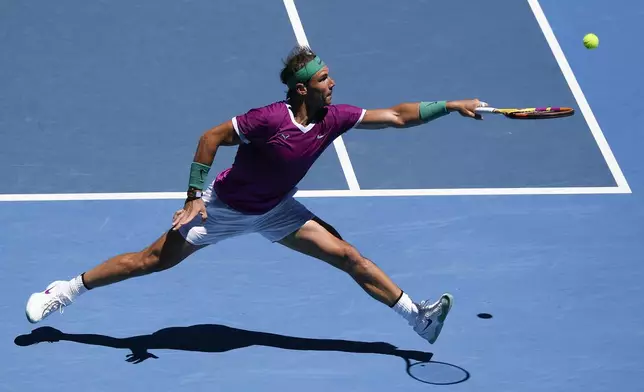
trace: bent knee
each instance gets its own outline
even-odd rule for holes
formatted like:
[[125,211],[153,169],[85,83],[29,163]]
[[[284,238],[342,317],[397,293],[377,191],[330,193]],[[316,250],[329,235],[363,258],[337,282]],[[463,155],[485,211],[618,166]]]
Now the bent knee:
[[131,276],[132,275],[143,275],[164,270],[160,258],[160,252],[146,249],[142,251],[135,253],[129,258],[127,268]]
[[342,248],[339,253],[341,268],[346,272],[353,274],[358,274],[366,272],[370,268],[372,263],[367,259],[361,255],[359,251],[354,247],[346,243]]
[[156,272],[161,271],[166,268],[163,265],[161,258],[161,252],[156,250],[146,251],[148,250],[142,252],[140,263],[142,270],[148,273]]

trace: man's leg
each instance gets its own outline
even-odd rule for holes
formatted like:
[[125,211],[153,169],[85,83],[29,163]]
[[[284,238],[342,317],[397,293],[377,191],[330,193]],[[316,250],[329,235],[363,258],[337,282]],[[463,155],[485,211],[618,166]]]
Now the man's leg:
[[46,317],[54,311],[64,306],[68,306],[76,298],[87,290],[111,284],[131,278],[165,270],[174,266],[196,251],[205,246],[195,246],[186,241],[179,231],[169,230],[149,246],[138,252],[121,254],[110,259],[69,281],[56,281],[50,284],[45,291],[32,294],[27,304],[26,314],[29,321],[35,323]]
[[304,224],[299,230],[283,239],[279,243],[299,252],[324,261],[347,273],[373,298],[388,306],[392,307],[402,295],[402,290],[374,263],[360,254],[358,250],[345,241],[333,235],[329,229],[324,227],[321,220],[313,219]]
[[127,253],[116,256],[95,267],[81,275],[85,287],[91,289],[115,283],[127,279],[165,270],[175,266],[203,246],[195,246],[186,241],[179,231],[170,230],[164,234],[153,243],[141,251],[133,253]]
[[419,304],[414,303],[379,267],[370,260],[361,255],[357,249],[342,239],[332,227],[319,219],[315,218],[307,222],[298,230],[278,242],[283,245],[306,255],[322,260],[347,273],[373,298],[390,307],[407,320],[416,332],[431,343],[435,342],[442,328],[443,323],[452,305],[452,296],[445,293],[438,301],[431,303],[424,301]]

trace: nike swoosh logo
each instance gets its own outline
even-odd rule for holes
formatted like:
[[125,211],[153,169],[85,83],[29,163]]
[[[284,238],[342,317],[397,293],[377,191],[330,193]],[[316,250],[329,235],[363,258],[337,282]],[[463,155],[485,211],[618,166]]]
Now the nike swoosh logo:
[[432,325],[432,320],[430,319],[426,320],[428,321],[428,323],[426,327],[420,332],[424,332],[427,328],[429,328],[430,325]]
[[43,293],[47,294],[50,294],[51,293],[51,289],[52,290],[57,286],[54,286],[48,289]]
[[326,135],[324,134],[320,135],[317,135],[317,139],[320,139],[324,137]]

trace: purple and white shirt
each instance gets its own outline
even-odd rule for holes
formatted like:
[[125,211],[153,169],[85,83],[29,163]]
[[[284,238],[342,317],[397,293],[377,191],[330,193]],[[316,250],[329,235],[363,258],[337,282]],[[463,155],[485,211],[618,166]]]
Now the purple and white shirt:
[[214,182],[214,189],[219,199],[235,210],[251,214],[262,214],[273,208],[294,189],[323,151],[339,136],[360,123],[366,111],[358,107],[344,104],[326,106],[322,121],[304,126],[297,123],[287,101],[279,101],[260,108],[255,108],[232,119],[233,125],[241,140],[233,165],[229,168],[218,174]]

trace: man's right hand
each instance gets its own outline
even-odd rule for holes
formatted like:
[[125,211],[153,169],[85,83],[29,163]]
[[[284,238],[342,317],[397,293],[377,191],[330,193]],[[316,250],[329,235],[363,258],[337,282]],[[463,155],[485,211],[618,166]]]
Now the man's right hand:
[[173,230],[177,230],[183,225],[192,221],[197,215],[201,215],[203,221],[207,220],[207,213],[205,205],[202,199],[198,198],[199,199],[195,199],[187,201],[182,209],[176,211],[173,217],[172,228]]
[[458,111],[462,116],[467,117],[473,118],[478,120],[482,119],[481,115],[475,112],[476,108],[480,106],[488,106],[484,103],[477,99],[465,99],[467,100],[448,101],[446,107],[448,111]]

